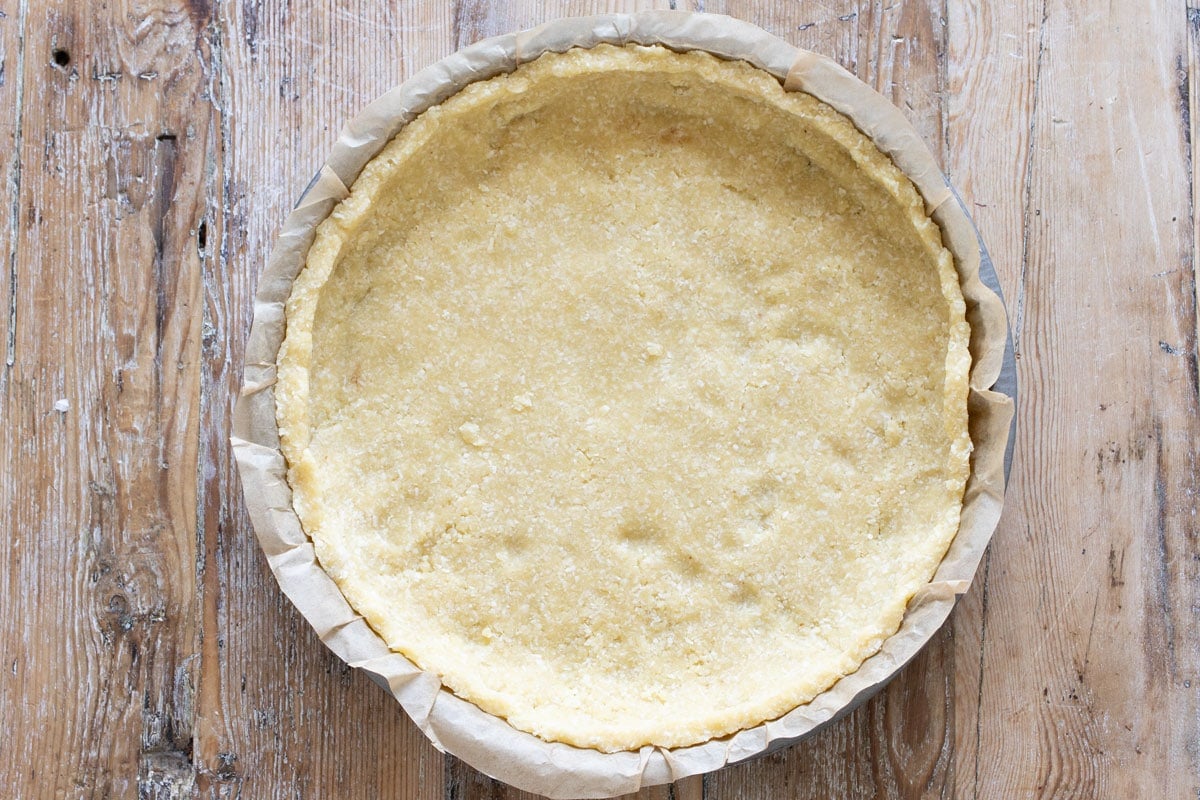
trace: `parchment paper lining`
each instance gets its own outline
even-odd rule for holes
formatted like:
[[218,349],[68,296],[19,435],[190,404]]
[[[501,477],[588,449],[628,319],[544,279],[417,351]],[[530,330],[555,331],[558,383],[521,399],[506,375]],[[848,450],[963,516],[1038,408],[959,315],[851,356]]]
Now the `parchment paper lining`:
[[[857,706],[884,684],[936,633],[971,580],[999,518],[1004,494],[1004,456],[1012,413],[1012,399],[990,389],[1000,372],[1008,325],[1002,301],[980,281],[980,245],[970,220],[949,189],[932,155],[898,109],[829,59],[796,48],[754,26],[724,16],[678,12],[645,12],[556,21],[528,31],[481,41],[424,70],[369,105],[344,128],[328,160],[285,223],[260,281],[245,359],[243,390],[233,413],[233,444],[251,520],[281,588],[331,649],[352,666],[362,668],[390,690],[435,746],[516,787],[553,797],[608,797],[702,773],[790,744]],[[955,258],[971,322],[970,432],[975,446],[960,528],[932,581],[913,598],[900,628],[860,669],[808,703],[779,718],[735,734],[691,747],[607,754],[538,739],[454,696],[433,676],[392,651],[354,611],[316,561],[313,548],[293,509],[276,427],[273,390],[276,356],[284,335],[284,305],[319,224],[342,198],[365,164],[409,121],[470,83],[498,75],[540,55],[599,44],[662,44],[677,50],[697,49],[749,62],[775,75],[788,90],[805,90],[847,115],[913,180]]]

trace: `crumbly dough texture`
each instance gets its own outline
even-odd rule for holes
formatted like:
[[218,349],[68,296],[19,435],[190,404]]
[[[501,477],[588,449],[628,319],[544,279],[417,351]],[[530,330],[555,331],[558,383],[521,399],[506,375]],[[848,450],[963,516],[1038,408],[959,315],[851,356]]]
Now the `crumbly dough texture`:
[[910,597],[929,580],[957,530],[971,444],[967,431],[968,326],[953,261],[909,180],[841,114],[746,64],[658,48],[604,46],[541,57],[508,75],[471,85],[406,126],[362,172],[347,199],[323,222],[290,298],[276,389],[278,420],[297,511],[324,568],[383,639],[466,700],[544,739],[608,751],[694,744],[772,719],[807,701],[859,666],[897,629]]

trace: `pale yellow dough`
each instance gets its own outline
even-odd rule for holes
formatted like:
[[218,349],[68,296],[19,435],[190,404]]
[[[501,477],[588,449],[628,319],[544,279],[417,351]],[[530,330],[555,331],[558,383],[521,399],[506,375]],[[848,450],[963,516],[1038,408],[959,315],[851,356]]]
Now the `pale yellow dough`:
[[967,426],[968,329],[955,267],[911,182],[841,115],[746,64],[654,48],[605,46],[545,56],[507,76],[472,85],[407,126],[364,170],[347,198],[321,226],[289,302],[276,391],[279,426],[297,511],[323,565],[355,608],[387,642],[464,698],[539,737],[607,751],[698,743],[782,715],[853,671],[897,629],[910,596],[929,580],[957,530],[970,448]]

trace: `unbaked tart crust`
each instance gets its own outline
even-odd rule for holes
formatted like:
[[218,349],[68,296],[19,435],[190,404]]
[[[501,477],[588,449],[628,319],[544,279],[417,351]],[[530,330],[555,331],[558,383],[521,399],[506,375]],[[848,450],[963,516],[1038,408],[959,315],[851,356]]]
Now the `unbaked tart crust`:
[[967,430],[968,328],[955,266],[912,183],[843,115],[751,66],[698,53],[608,45],[544,56],[507,75],[471,85],[410,123],[367,165],[348,196],[321,226],[290,298],[276,390],[278,422],[297,511],[325,570],[382,638],[459,696],[541,738],[607,751],[694,744],[770,720],[809,700],[858,667],[898,628],[910,597],[929,581],[958,528],[971,444]]

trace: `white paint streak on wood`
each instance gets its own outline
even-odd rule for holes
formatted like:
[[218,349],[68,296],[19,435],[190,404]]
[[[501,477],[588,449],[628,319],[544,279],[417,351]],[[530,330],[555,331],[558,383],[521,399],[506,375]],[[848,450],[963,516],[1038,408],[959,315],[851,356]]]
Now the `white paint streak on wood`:
[[[15,87],[11,90],[12,126],[10,138],[11,156],[7,165],[6,186],[10,204],[9,223],[6,237],[8,246],[4,251],[7,255],[6,305],[5,366],[11,368],[15,360],[18,277],[18,247],[20,228],[20,208],[25,81],[25,35],[28,12],[28,0],[19,0],[16,18],[5,32],[5,63],[7,67],[9,50],[15,45],[16,56],[13,60],[15,69],[9,79]],[[2,386],[7,384],[8,371],[5,369]]]

